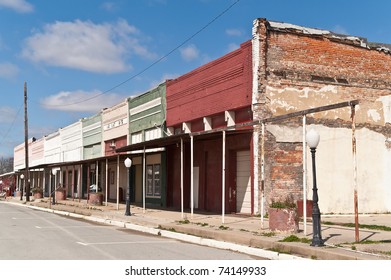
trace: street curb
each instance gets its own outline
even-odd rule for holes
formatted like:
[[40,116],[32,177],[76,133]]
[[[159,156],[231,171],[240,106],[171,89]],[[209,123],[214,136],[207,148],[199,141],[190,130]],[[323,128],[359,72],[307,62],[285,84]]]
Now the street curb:
[[364,252],[347,250],[339,247],[326,244],[326,247],[316,248],[312,247],[308,244],[293,242],[281,242],[276,239],[272,240],[258,236],[251,237],[241,232],[210,230],[190,225],[180,225],[173,223],[150,225],[141,225],[126,221],[119,221],[112,218],[88,215],[30,205],[22,203],[6,201],[9,203],[33,209],[84,220],[128,229],[148,234],[160,236],[194,244],[239,252],[263,258],[274,260],[293,260],[304,259],[308,260],[312,259],[317,260],[375,260],[384,259],[384,257]]
[[65,211],[45,208],[24,204],[9,202],[13,204],[26,207],[36,210],[43,211],[50,213],[62,215],[80,219],[97,223],[105,224],[149,234],[163,237],[177,240],[203,246],[206,246],[219,249],[229,250],[263,258],[274,260],[308,260],[308,259],[295,256],[267,250],[245,246],[228,242],[205,238],[184,233],[174,232],[168,230],[152,228],[131,223],[102,218],[95,216],[88,216],[72,213]]

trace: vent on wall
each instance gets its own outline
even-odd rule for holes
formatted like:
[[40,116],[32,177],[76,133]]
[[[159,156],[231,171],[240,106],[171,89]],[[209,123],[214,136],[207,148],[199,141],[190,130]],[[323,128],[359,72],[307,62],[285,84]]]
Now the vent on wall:
[[311,75],[311,80],[315,82],[319,82],[334,83],[345,84],[349,84],[348,80],[343,78],[339,78],[329,77],[323,76]]

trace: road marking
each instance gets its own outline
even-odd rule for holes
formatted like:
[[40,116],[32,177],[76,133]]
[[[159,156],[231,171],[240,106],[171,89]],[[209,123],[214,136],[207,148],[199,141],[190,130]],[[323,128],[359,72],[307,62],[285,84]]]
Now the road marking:
[[98,242],[92,243],[76,242],[76,243],[84,246],[95,245],[109,245],[128,244],[156,244],[163,243],[161,244],[168,243],[177,243],[179,242],[174,240],[172,241],[130,241],[112,242]]
[[55,228],[53,229],[68,228],[95,228],[99,227],[104,228],[109,228],[106,226],[63,226],[60,225],[56,226],[35,226],[36,228],[41,229],[51,229]]
[[13,217],[10,219],[17,220],[32,220],[43,219],[38,217],[36,218],[21,218]]

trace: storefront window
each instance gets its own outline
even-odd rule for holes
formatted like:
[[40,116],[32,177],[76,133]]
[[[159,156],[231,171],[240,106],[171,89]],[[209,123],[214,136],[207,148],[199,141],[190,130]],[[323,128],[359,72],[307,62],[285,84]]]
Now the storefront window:
[[146,170],[147,177],[146,180],[146,195],[149,197],[160,197],[161,195],[160,171],[160,164],[154,164],[152,165],[147,165]]

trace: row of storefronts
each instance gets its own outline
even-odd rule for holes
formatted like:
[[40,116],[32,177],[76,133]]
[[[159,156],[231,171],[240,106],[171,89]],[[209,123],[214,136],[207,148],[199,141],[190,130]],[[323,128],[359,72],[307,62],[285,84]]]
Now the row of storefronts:
[[[358,201],[360,212],[391,212],[391,201],[389,164],[390,160],[391,84],[390,71],[391,51],[388,45],[368,42],[363,38],[336,34],[332,32],[260,19],[253,21],[252,39],[242,44],[235,50],[175,79],[165,81],[149,91],[134,97],[126,98],[123,102],[54,132],[40,139],[31,138],[28,145],[31,186],[42,185],[46,196],[59,184],[65,187],[69,199],[85,199],[91,191],[102,192],[106,201],[121,203],[125,200],[128,178],[131,186],[131,201],[144,207],[170,207],[175,209],[207,211],[221,213],[264,214],[270,202],[292,196],[295,200],[311,198],[311,172],[307,172],[307,164],[311,159],[305,141],[306,125],[310,125],[321,133],[321,141],[317,152],[320,208],[327,213],[354,213],[353,200]],[[14,148],[15,188],[22,186],[20,174],[25,173],[25,143]],[[129,175],[123,161],[128,157],[132,160]]]
[[[71,199],[87,199],[89,192],[103,192],[104,201],[122,203],[125,199],[128,186],[127,170],[124,164],[126,158],[133,160],[129,172],[129,180],[131,188],[131,202],[144,206],[165,207],[221,212],[224,206],[226,212],[241,212],[251,214],[254,210],[254,204],[251,193],[253,189],[250,164],[251,156],[252,126],[244,127],[238,130],[227,131],[223,138],[222,131],[228,127],[252,121],[251,100],[251,41],[245,43],[237,50],[174,80],[166,81],[147,92],[135,97],[130,97],[113,107],[104,109],[96,115],[82,119],[40,139],[29,139],[29,175],[31,188],[42,186],[45,196],[49,196],[59,186],[65,188],[67,197]],[[19,175],[25,172],[25,152],[23,143],[15,148],[14,159],[14,169]],[[20,176],[18,176],[17,188],[24,186]],[[223,204],[222,193],[226,190],[226,195]],[[223,142],[226,147],[223,160]],[[226,166],[223,179],[223,161]],[[223,180],[227,188],[222,190]]]

